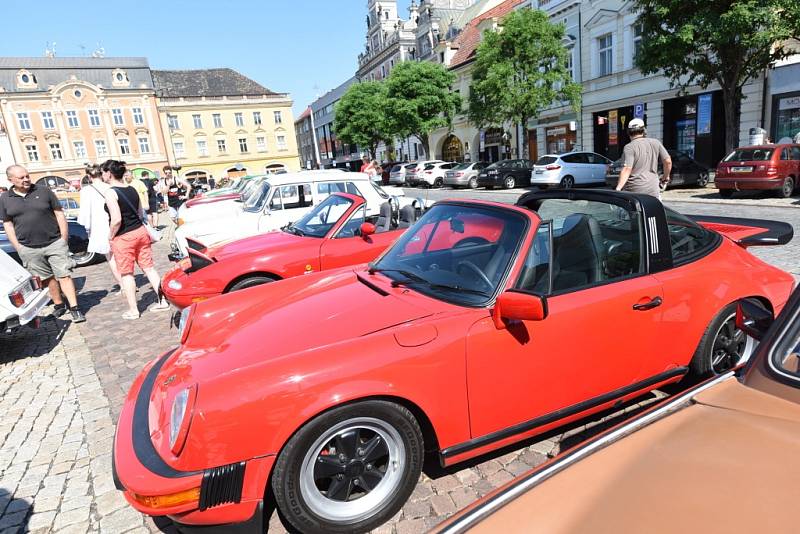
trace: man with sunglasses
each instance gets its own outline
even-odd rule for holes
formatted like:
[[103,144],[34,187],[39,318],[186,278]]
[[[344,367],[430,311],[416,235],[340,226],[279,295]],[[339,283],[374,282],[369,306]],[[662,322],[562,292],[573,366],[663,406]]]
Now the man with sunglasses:
[[[19,165],[11,165],[6,172],[12,187],[0,196],[0,217],[9,240],[17,251],[26,269],[32,274],[40,277],[47,286],[55,307],[54,316],[59,317],[70,311],[73,322],[82,322],[86,319],[78,308],[76,291],[71,275],[74,263],[70,257],[68,247],[68,225],[57,197],[47,186],[32,183],[28,171]],[[68,310],[62,298],[62,291],[68,302],[69,306]]]

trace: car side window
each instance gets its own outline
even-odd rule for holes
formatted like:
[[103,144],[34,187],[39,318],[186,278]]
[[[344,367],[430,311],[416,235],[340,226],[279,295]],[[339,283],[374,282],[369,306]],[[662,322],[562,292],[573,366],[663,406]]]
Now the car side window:
[[550,294],[550,283],[551,233],[552,224],[548,221],[540,224],[535,236],[519,277],[513,288],[542,295]]
[[290,209],[308,207],[312,205],[311,188],[310,184],[300,184],[298,185],[292,185],[282,186],[279,188],[283,206],[284,209]]
[[665,207],[666,218],[669,233],[673,259],[673,263],[677,265],[690,261],[705,252],[716,240],[714,234],[691,220],[685,216]]
[[351,216],[349,220],[344,224],[334,238],[347,238],[359,235],[362,223],[367,222],[366,213],[366,205],[363,205],[356,210]]
[[642,230],[637,213],[617,205],[603,202],[581,200],[545,199],[536,210],[542,219],[552,221],[552,292],[564,292],[617,280],[644,273]]
[[781,155],[780,160],[785,161],[789,160],[790,159],[789,154],[789,150],[788,148],[784,148],[781,153]]
[[272,211],[282,210],[283,208],[281,196],[281,192],[279,188],[275,188],[272,197],[269,204],[269,209]]
[[567,155],[561,156],[562,161],[572,164],[580,162],[579,158],[577,154],[571,154]]

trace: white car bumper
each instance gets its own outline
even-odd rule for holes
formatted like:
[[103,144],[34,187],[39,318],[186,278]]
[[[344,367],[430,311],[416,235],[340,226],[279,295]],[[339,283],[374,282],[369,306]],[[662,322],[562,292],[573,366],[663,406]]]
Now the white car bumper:
[[22,308],[14,308],[10,309],[0,308],[0,316],[5,316],[0,322],[0,324],[5,325],[5,330],[12,330],[17,327],[25,325],[34,320],[41,312],[50,300],[49,292],[45,289],[40,289],[35,292],[33,297],[29,299]]

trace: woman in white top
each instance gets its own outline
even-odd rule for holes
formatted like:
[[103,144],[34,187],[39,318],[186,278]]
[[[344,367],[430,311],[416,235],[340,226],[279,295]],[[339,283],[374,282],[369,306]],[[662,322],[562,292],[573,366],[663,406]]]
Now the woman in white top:
[[110,223],[109,216],[105,209],[105,193],[109,187],[102,179],[102,171],[99,165],[91,165],[86,168],[87,178],[91,181],[82,187],[80,193],[80,209],[77,222],[86,228],[89,238],[87,251],[105,255],[108,264],[114,277],[121,288],[121,279],[115,261],[112,261],[112,253],[110,247]]

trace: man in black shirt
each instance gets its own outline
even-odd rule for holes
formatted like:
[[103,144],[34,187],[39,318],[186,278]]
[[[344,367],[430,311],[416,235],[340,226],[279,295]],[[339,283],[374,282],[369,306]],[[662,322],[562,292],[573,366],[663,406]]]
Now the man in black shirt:
[[83,322],[85,318],[77,306],[76,290],[71,275],[73,263],[69,255],[68,244],[68,225],[59,201],[53,192],[45,186],[33,184],[26,168],[13,164],[6,172],[12,187],[0,196],[0,217],[9,240],[17,251],[24,266],[30,273],[41,278],[47,285],[55,307],[55,315],[60,316],[68,311],[61,297],[62,290],[67,299],[73,322]]

